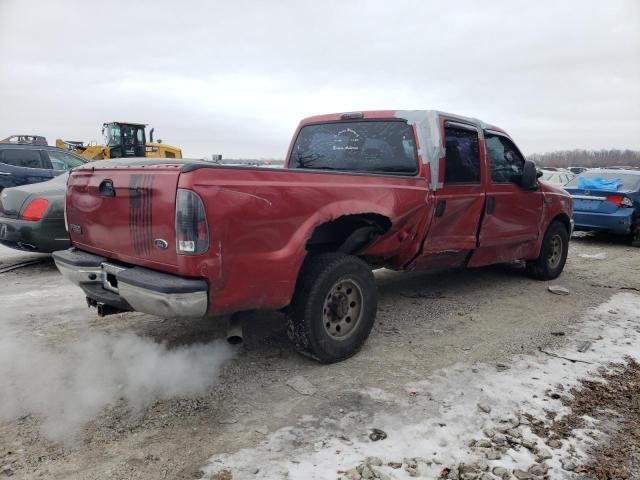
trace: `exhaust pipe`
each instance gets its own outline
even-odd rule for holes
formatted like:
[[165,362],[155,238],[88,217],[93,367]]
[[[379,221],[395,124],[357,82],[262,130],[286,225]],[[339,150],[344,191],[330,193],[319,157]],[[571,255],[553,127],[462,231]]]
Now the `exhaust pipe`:
[[116,307],[112,307],[112,306],[99,303],[96,305],[98,316],[103,317],[110,315],[112,315],[126,312],[127,311]]
[[93,307],[97,309],[98,316],[102,317],[115,314],[127,312],[126,310],[108,305],[106,305],[98,301],[87,296],[86,299],[87,305],[89,308]]
[[227,321],[227,331],[226,338],[228,343],[233,345],[237,345],[243,343],[243,334],[240,313],[235,313],[230,316]]

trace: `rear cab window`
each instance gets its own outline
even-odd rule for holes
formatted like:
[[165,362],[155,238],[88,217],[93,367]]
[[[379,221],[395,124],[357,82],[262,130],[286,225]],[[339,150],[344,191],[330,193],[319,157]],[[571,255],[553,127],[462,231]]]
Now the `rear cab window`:
[[293,147],[288,168],[300,169],[331,170],[350,172],[413,175],[418,174],[418,162],[413,129],[403,120],[370,120],[368,121],[343,121],[328,123],[306,125],[300,130]]
[[0,163],[4,163],[16,167],[41,169],[45,168],[41,157],[40,150],[36,149],[0,149]]

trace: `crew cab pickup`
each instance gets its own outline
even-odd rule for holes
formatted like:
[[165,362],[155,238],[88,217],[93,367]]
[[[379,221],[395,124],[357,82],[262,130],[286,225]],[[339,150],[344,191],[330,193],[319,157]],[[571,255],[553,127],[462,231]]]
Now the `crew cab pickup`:
[[335,362],[355,354],[370,333],[376,316],[377,292],[372,270],[380,267],[408,271],[466,266],[473,267],[525,259],[528,270],[539,279],[553,279],[563,272],[571,229],[572,202],[566,191],[538,181],[538,172],[504,131],[475,119],[434,111],[372,111],[314,116],[301,121],[291,143],[283,169],[232,167],[201,161],[177,160],[120,160],[97,162],[75,169],[69,176],[65,215],[73,248],[53,254],[61,273],[84,290],[89,305],[99,307],[99,313],[133,310],[166,317],[204,317],[261,309],[285,309],[289,319],[289,334],[298,350],[322,362]]

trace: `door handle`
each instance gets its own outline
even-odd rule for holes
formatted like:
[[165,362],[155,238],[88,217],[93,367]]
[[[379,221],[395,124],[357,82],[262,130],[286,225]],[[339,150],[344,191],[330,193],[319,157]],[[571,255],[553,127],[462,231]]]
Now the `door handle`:
[[436,218],[437,217],[442,217],[444,214],[446,207],[446,200],[441,199],[437,201],[435,213]]
[[113,186],[113,182],[111,180],[107,179],[102,181],[99,186],[99,194],[104,197],[115,197],[115,190]]
[[486,213],[489,215],[494,213],[495,209],[496,200],[495,197],[487,197]]

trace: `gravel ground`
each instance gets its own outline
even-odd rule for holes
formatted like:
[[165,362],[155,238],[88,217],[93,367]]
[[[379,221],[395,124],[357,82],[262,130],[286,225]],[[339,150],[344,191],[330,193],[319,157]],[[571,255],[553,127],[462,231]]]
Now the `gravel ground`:
[[[114,478],[197,478],[210,456],[257,446],[266,435],[310,415],[322,417],[340,409],[359,410],[365,418],[385,408],[383,403],[361,392],[400,391],[407,384],[454,364],[509,363],[512,356],[556,347],[570,340],[572,326],[588,308],[606,301],[612,294],[627,289],[640,289],[640,252],[618,237],[583,235],[572,240],[568,265],[559,280],[550,283],[531,280],[517,264],[453,272],[400,274],[383,270],[376,274],[380,295],[378,319],[371,336],[358,356],[341,363],[324,367],[296,354],[287,340],[282,316],[277,312],[260,312],[245,320],[245,343],[202,393],[153,399],[138,408],[118,397],[71,434],[55,441],[44,431],[41,417],[27,414],[0,422],[0,469],[0,477],[10,474],[15,478],[93,479]],[[221,319],[186,321],[169,319],[165,320],[134,312],[101,318],[87,308],[80,290],[64,282],[53,265],[44,258],[42,262],[0,274],[0,326],[10,327],[18,340],[35,338],[53,352],[64,353],[90,335],[114,336],[129,334],[176,349],[188,349],[224,336]],[[40,257],[1,248],[0,273],[6,266]],[[312,381],[315,392],[305,396],[286,384],[299,377]],[[563,285],[571,292],[568,296],[553,295],[547,291],[549,284]],[[8,380],[0,378],[4,389]]]
[[619,479],[640,480],[640,364],[629,358],[625,363],[611,365],[612,372],[603,374],[601,378],[585,380],[581,382],[579,387],[569,392],[571,396],[563,399],[565,405],[571,409],[571,414],[554,421],[548,435],[552,438],[567,438],[576,430],[585,426],[584,417],[596,418],[609,438],[608,442],[602,442],[591,451],[592,460],[586,464],[578,465],[575,470],[582,478],[600,480]]

